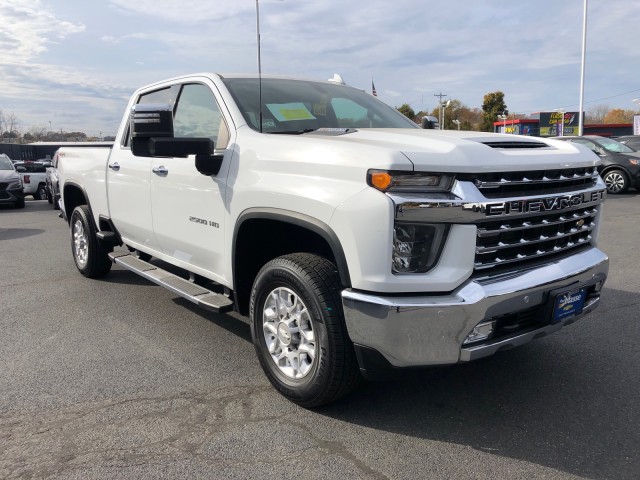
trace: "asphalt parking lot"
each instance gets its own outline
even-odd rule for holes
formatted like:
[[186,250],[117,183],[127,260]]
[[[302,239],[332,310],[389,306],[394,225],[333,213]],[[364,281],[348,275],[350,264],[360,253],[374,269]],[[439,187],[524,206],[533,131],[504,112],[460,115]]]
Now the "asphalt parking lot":
[[640,479],[640,345],[638,251],[640,232],[640,193],[608,197],[599,242],[611,259],[610,274],[599,310],[552,336],[472,364],[411,373],[395,382],[366,383],[342,402],[311,412],[287,402],[270,387],[255,357],[246,318],[208,313],[117,266],[104,280],[88,280],[78,274],[71,257],[68,227],[46,201],[28,201],[24,211],[0,207],[0,478],[120,479],[143,478],[341,479],[490,478],[555,478]]

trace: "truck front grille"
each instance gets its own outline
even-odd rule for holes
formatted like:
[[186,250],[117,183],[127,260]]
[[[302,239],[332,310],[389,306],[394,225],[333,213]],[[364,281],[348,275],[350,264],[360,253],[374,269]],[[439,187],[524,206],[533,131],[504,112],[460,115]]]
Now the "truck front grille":
[[0,182],[0,191],[5,191],[7,189],[8,183],[4,182]]
[[[481,271],[502,266],[516,267],[533,261],[562,255],[571,250],[581,248],[591,244],[598,220],[598,205],[592,205],[552,211],[531,212],[518,216],[491,218],[478,222],[475,261],[475,271]],[[471,181],[485,198],[521,201],[528,197],[555,196],[569,193],[576,194],[595,187],[599,179],[596,167],[583,167],[579,168],[531,171],[484,173],[465,176],[464,180]]]
[[475,267],[477,271],[504,265],[525,262],[529,260],[561,254],[566,251],[587,245],[593,240],[592,233],[596,226],[598,210],[595,206],[552,214],[547,213],[518,219],[513,218],[483,222],[478,225],[476,246]]

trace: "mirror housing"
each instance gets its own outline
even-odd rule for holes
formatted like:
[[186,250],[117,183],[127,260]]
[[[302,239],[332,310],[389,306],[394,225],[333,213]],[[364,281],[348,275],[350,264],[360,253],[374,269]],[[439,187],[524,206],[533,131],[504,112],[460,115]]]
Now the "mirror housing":
[[433,116],[427,115],[422,117],[421,124],[421,128],[426,129],[440,129],[440,126],[437,118]]
[[173,120],[173,109],[171,105],[166,104],[138,104],[132,107],[130,115],[130,129],[132,138],[170,137],[174,137]]
[[149,157],[180,157],[185,158],[191,155],[212,155],[214,150],[214,142],[209,138],[185,138],[163,137],[153,137],[149,138],[139,137],[133,137],[131,143],[131,149],[134,156]]

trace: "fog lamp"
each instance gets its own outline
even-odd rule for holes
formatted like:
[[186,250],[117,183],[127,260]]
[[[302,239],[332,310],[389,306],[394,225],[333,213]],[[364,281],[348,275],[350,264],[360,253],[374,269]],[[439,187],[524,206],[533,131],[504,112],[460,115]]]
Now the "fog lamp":
[[476,325],[471,332],[467,337],[463,343],[465,345],[485,340],[490,338],[495,328],[496,322],[494,321],[489,321],[485,322],[482,322]]

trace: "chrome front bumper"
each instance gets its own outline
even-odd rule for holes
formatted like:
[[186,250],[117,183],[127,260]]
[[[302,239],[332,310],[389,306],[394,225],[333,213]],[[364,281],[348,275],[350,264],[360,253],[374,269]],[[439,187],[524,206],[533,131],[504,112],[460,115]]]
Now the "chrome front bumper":
[[[490,355],[500,350],[518,346],[557,330],[590,312],[599,304],[599,292],[595,291],[595,285],[605,283],[608,271],[608,257],[595,247],[536,268],[488,279],[469,280],[452,293],[443,295],[388,296],[357,292],[350,289],[342,291],[343,304],[347,329],[353,344],[377,351],[394,367],[411,367],[449,364],[474,360]],[[560,290],[572,290],[578,287],[587,287],[589,292],[581,314],[554,323],[544,322],[541,326],[475,344],[462,345],[477,323],[504,315],[539,307],[541,312],[547,312],[549,320],[555,298],[551,293]]]

